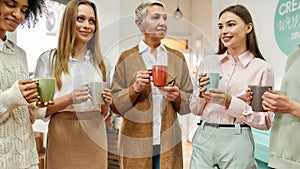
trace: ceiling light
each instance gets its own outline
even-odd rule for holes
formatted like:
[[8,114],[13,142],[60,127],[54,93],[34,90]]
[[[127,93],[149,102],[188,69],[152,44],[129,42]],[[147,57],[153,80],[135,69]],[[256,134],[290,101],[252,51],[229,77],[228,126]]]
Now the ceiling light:
[[181,11],[179,7],[179,0],[177,0],[177,8],[173,14],[174,18],[178,19],[183,17],[183,13]]

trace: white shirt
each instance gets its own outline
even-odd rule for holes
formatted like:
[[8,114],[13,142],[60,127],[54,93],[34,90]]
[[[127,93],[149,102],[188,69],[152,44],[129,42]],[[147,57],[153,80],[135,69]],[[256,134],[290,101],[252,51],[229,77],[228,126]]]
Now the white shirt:
[[[147,68],[147,70],[151,69],[153,65],[166,65],[167,67],[168,62],[167,51],[165,47],[162,43],[157,48],[157,55],[156,59],[151,53],[151,50],[149,46],[143,41],[141,40],[139,44],[139,52],[142,56],[144,62]],[[158,88],[154,86],[152,82],[151,83],[152,94],[153,108],[153,145],[159,145],[160,143],[161,119],[162,107],[162,103],[163,97]]]
[[4,42],[1,38],[0,40],[0,51],[3,51],[4,43]]
[[[79,61],[75,59],[70,56],[68,62],[68,66],[69,74],[62,73],[61,79],[62,81],[62,87],[59,91],[57,88],[55,92],[54,99],[60,97],[70,93],[75,89],[83,85],[88,84],[91,82],[95,82],[97,81],[102,82],[102,72],[98,68],[96,69],[92,62],[90,52],[88,51],[83,61]],[[53,77],[53,73],[49,67],[51,65],[51,61],[49,58],[49,52],[46,52],[40,56],[38,60],[36,69],[35,73],[35,77]],[[72,111],[81,112],[99,110],[98,106],[93,104],[89,98],[88,101],[80,104],[73,104],[60,111]],[[106,62],[107,80],[109,82],[109,77],[110,68]]]
[[3,41],[4,40],[0,39],[0,51],[3,51],[4,47],[7,47],[10,48],[13,52],[14,50],[13,44],[10,43],[7,39],[7,38]]

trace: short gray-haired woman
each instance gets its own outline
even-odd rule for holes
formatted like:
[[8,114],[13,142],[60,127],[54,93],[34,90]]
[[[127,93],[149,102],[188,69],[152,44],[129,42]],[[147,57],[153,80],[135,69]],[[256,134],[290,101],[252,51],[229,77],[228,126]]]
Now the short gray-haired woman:
[[[116,65],[112,83],[113,104],[114,112],[122,115],[122,122],[120,127],[119,150],[121,158],[120,163],[121,168],[161,169],[183,169],[183,164],[181,134],[177,113],[182,114],[190,113],[188,102],[193,87],[191,81],[188,68],[183,54],[180,52],[165,46],[161,41],[166,36],[167,28],[167,14],[164,5],[159,1],[144,1],[135,9],[136,18],[135,22],[142,34],[142,38],[138,45],[123,52],[120,57]],[[176,78],[176,82],[169,86],[159,87],[154,86],[150,79],[150,75],[149,70],[154,65],[163,65],[168,67],[167,83]]]

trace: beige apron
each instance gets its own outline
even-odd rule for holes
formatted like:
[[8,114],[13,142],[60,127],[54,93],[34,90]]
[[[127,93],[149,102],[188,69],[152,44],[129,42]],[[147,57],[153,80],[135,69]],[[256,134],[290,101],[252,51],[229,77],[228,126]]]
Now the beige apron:
[[52,115],[51,120],[48,127],[47,146],[46,151],[46,169],[103,169],[107,168],[107,141],[105,125],[102,116],[99,112],[87,112],[83,113],[67,112],[59,112]]

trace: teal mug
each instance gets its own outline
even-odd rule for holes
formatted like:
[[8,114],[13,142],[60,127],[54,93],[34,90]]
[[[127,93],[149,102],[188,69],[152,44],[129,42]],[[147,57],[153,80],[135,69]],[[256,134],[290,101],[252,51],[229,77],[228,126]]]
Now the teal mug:
[[209,79],[209,83],[203,86],[199,86],[199,80],[205,76],[198,76],[200,77],[196,78],[196,82],[195,85],[199,88],[204,88],[208,89],[205,91],[209,91],[212,88],[216,88],[216,90],[219,86],[219,82],[221,78],[220,74],[218,73],[206,73],[206,75]]

